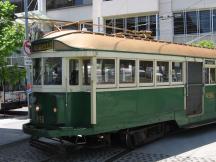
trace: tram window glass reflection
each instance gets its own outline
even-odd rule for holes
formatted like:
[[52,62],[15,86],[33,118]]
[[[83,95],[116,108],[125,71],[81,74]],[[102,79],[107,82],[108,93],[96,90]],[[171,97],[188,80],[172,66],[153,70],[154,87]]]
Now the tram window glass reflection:
[[113,59],[98,59],[97,62],[97,84],[114,84],[115,82],[115,60]]
[[157,82],[161,83],[168,82],[169,82],[169,62],[164,62],[161,61],[157,62],[157,67],[156,71],[157,69],[156,74]]
[[83,60],[83,85],[90,85],[91,79],[91,62],[88,58],[88,60]]
[[183,73],[183,68],[182,63],[178,62],[173,62],[172,65],[172,82],[182,82],[183,80],[183,74],[182,71]]
[[215,84],[216,83],[215,72],[215,68],[211,68],[210,71],[210,84]]
[[79,60],[70,60],[69,63],[69,76],[70,74],[69,79],[69,84],[72,85],[78,85],[79,83]]
[[135,83],[135,60],[120,60],[120,66],[119,79],[120,83]]
[[205,68],[205,84],[209,84],[209,68]]
[[41,59],[40,58],[37,58],[33,59],[33,84],[36,85],[41,85],[41,76],[42,72],[41,71]]
[[142,83],[153,83],[153,61],[140,61],[139,66],[139,82]]
[[60,58],[44,58],[44,85],[61,85],[62,83],[62,59]]

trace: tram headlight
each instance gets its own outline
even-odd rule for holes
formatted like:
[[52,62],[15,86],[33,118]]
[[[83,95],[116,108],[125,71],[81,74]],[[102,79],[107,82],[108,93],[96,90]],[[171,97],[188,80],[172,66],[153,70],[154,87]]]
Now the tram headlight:
[[38,106],[36,106],[35,110],[38,112],[40,109],[40,107]]
[[57,112],[57,108],[55,106],[53,109],[54,114],[55,113]]

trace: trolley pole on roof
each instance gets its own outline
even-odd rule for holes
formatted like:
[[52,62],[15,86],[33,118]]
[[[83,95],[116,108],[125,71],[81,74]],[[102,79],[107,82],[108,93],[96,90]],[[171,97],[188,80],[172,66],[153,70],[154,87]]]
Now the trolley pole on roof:
[[[29,96],[30,92],[29,91],[31,87],[30,84],[31,86],[30,71],[30,65],[25,65],[26,69],[26,77],[27,87],[26,91],[27,97],[28,108],[29,106]],[[28,0],[24,0],[24,4],[25,18],[25,40],[27,41],[29,40],[28,27]],[[24,61],[25,63],[25,58],[27,57],[28,57],[25,51],[24,49],[24,51],[25,57],[24,56]]]

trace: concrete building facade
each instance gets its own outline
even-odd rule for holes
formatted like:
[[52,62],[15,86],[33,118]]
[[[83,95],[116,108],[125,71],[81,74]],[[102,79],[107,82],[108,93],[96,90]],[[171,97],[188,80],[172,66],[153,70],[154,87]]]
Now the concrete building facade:
[[[37,0],[36,7],[39,12],[52,19],[71,21],[87,21],[97,25],[92,29],[96,32],[104,32],[108,33],[125,32],[128,30],[151,30],[155,39],[183,43],[191,43],[205,39],[216,40],[216,0],[140,0]],[[23,0],[12,0],[11,3],[17,3]],[[113,29],[105,27],[102,25],[112,26]],[[123,28],[122,32],[117,28]],[[32,0],[32,3],[36,0]]]

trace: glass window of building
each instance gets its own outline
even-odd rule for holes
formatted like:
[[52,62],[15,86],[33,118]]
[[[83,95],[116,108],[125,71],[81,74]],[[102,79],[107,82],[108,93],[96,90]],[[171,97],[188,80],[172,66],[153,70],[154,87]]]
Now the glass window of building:
[[135,18],[134,17],[132,18],[128,18],[126,19],[127,23],[127,30],[135,31],[134,30],[136,29]]
[[69,81],[70,85],[78,85],[79,83],[79,60],[70,60],[69,63]]
[[187,24],[186,22],[187,26],[187,34],[191,34],[199,32],[198,31],[198,25],[197,16],[197,12],[195,11],[191,11],[193,12],[187,12],[186,14]]
[[[22,0],[10,0],[10,2],[16,6],[15,10],[15,14],[16,13],[24,12],[24,1]],[[37,10],[38,9],[38,5],[37,0],[31,0],[33,1],[28,1],[29,3],[28,2],[29,7],[28,10],[30,11]]]
[[98,59],[97,62],[97,84],[114,84],[115,82],[115,60],[113,59]]
[[142,83],[153,83],[153,61],[140,61],[139,64],[139,82]]
[[88,58],[88,60],[83,60],[83,85],[90,85],[91,83],[91,62]]
[[205,33],[210,32],[211,20],[210,14],[210,10],[206,10],[204,11],[200,11],[199,14],[200,20],[199,18],[200,24],[200,33]]
[[42,73],[41,68],[41,59],[40,58],[36,58],[32,60],[33,62],[33,85],[41,85],[41,77]]
[[123,18],[119,19],[116,19],[115,22],[115,27],[120,29],[115,29],[115,33],[123,33],[124,31],[124,27],[125,27],[124,23],[124,19]]
[[44,85],[61,85],[62,83],[62,58],[44,58]]
[[180,13],[175,13],[174,16],[174,34],[184,34],[184,13],[182,12]]
[[148,23],[149,25],[148,21],[148,17],[146,16],[142,16],[144,17],[138,17],[138,30],[141,31],[149,30],[148,27]]
[[119,78],[119,82],[122,83],[135,83],[135,60],[120,60]]
[[213,31],[216,32],[216,9],[214,10],[213,11],[213,16],[212,14],[213,20]]
[[216,82],[216,81],[215,78],[216,80],[215,73],[215,68],[211,68],[210,71],[210,84],[215,84]]
[[106,22],[105,22],[107,27],[106,28],[106,33],[109,34],[113,34],[114,32],[114,28],[113,30],[114,24],[114,20],[112,19],[108,19],[110,20],[106,20]]
[[173,62],[172,65],[172,82],[182,82],[183,80],[183,64],[179,62]]
[[157,82],[160,83],[169,82],[169,62],[158,61],[157,64],[156,74]]
[[152,32],[152,36],[156,36],[156,17],[157,16],[154,15],[150,16],[150,29]]
[[205,84],[209,84],[209,68],[208,68],[203,69],[205,70]]

